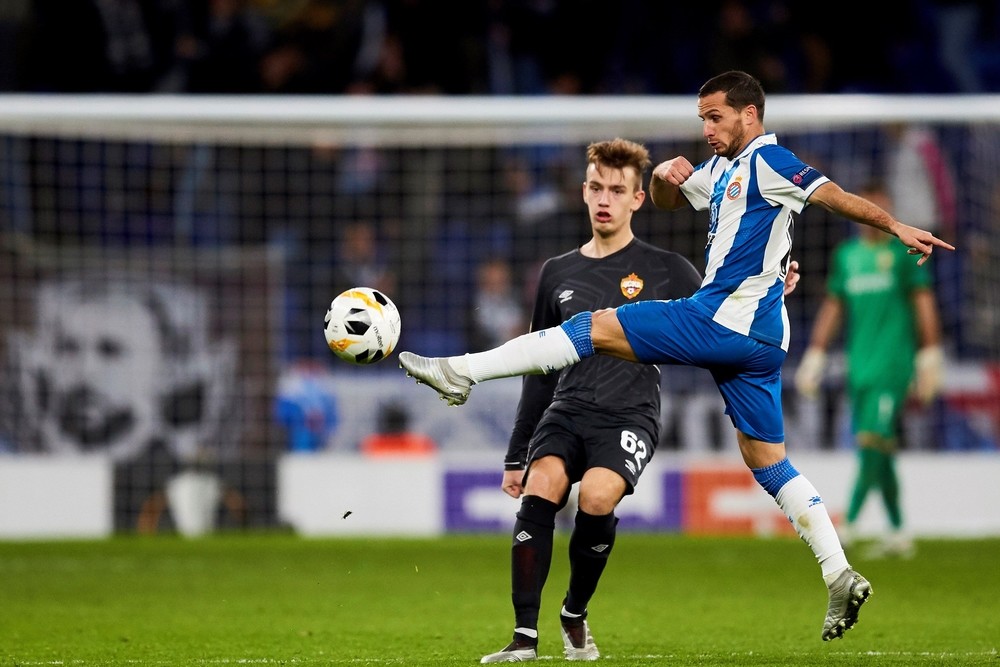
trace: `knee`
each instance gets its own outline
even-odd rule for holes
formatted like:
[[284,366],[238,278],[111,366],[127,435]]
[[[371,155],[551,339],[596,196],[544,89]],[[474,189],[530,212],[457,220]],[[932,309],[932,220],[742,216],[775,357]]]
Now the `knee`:
[[555,503],[562,503],[569,489],[569,481],[564,462],[560,458],[553,456],[547,456],[532,462],[529,469],[524,494],[544,498]]
[[624,480],[606,477],[601,484],[587,483],[591,480],[586,479],[581,483],[578,503],[579,509],[588,514],[596,516],[602,516],[610,514],[614,511],[624,495]]
[[585,496],[582,493],[579,500],[579,508],[588,514],[599,516],[603,516],[612,513],[618,504],[618,498],[613,498],[609,495],[605,494],[601,494]]
[[751,469],[763,468],[778,463],[787,457],[784,443],[768,443],[754,439],[737,430],[737,438],[742,457],[747,466]]
[[592,337],[608,338],[612,333],[614,328],[620,329],[620,324],[617,318],[616,309],[612,308],[606,308],[592,312],[591,325],[591,333]]
[[594,348],[597,352],[633,361],[637,360],[618,318],[616,309],[608,308],[593,312],[591,327],[591,337]]

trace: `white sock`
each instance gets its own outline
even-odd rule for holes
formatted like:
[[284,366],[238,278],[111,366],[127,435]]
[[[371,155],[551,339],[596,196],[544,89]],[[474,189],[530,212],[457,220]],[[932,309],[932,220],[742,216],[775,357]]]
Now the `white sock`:
[[816,489],[803,475],[799,474],[781,487],[776,496],[776,502],[790,520],[799,536],[812,550],[821,566],[823,577],[829,586],[843,570],[849,566],[840,541],[825,505]]
[[491,350],[447,358],[456,372],[471,378],[474,383],[500,378],[534,374],[546,374],[566,367],[580,361],[580,357],[569,337],[561,327],[557,326],[517,337]]

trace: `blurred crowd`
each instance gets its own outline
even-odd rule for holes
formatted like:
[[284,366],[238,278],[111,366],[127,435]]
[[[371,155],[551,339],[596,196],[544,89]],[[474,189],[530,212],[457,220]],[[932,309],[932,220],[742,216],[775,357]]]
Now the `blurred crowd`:
[[582,0],[65,0],[5,0],[0,5],[0,90],[30,92],[529,95],[548,94],[689,94],[711,74],[737,67],[757,75],[770,93],[968,93],[1000,90],[1000,4],[995,0],[911,0],[893,5],[889,22],[869,3],[846,0],[824,9],[783,0],[715,0],[699,3],[671,3],[660,0],[621,0],[615,3]]

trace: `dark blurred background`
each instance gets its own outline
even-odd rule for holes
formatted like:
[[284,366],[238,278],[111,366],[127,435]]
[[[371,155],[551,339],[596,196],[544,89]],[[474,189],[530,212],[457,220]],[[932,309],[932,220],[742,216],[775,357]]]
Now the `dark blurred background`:
[[847,0],[823,7],[779,0],[729,0],[682,4],[650,0],[622,0],[612,3],[587,0],[66,0],[4,0],[0,5],[0,90],[46,92],[291,93],[320,94],[681,94],[694,92],[703,80],[724,69],[741,68],[759,77],[770,93],[970,93],[1000,89],[1000,14],[997,1],[922,0],[894,3],[879,11],[869,2]]

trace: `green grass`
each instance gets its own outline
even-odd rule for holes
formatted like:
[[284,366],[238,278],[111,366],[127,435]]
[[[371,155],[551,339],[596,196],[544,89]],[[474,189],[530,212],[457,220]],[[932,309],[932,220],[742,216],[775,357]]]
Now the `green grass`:
[[[215,536],[203,539],[121,537],[106,541],[0,543],[0,665],[129,665],[470,665],[507,642],[512,626],[509,592],[509,536],[452,537],[435,540],[307,540],[284,534]],[[1000,665],[1000,540],[920,541],[917,558],[907,561],[853,561],[872,582],[875,591],[856,628],[841,640],[825,643],[818,638],[827,599],[818,568],[805,546],[795,539],[697,539],[675,536],[622,534],[591,608],[591,625],[606,665]],[[542,663],[562,660],[556,614],[566,585],[566,535],[560,535],[543,603],[539,652]]]

